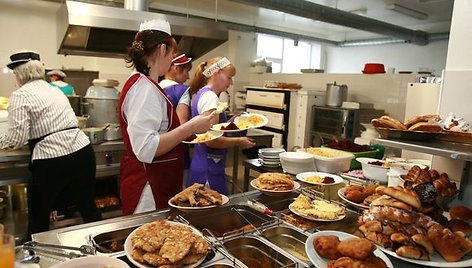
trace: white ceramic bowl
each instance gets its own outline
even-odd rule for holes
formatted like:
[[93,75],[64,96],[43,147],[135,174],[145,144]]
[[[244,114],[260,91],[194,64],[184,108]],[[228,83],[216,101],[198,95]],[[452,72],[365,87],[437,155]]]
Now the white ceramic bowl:
[[388,167],[384,167],[372,164],[369,164],[369,162],[374,162],[376,161],[385,162],[385,161],[373,158],[368,158],[363,157],[359,158],[355,159],[360,162],[362,166],[363,175],[368,179],[375,180],[376,180],[382,183],[387,183],[388,179],[387,172],[388,174],[389,169]]
[[315,163],[316,169],[317,171],[329,173],[337,173],[341,172],[348,171],[350,167],[352,159],[354,159],[354,154],[350,153],[323,147],[317,147],[311,148],[304,149],[309,153],[313,155]]
[[296,174],[308,171],[315,171],[315,165],[313,155],[303,152],[284,152],[279,154],[281,164],[284,171],[285,172],[293,174]]

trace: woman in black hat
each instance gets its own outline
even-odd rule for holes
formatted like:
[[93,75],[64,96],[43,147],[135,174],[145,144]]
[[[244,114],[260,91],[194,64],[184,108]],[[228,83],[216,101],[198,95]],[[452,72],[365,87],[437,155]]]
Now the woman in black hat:
[[94,202],[94,192],[96,163],[93,149],[88,138],[78,127],[78,122],[67,98],[59,89],[50,85],[44,80],[45,70],[38,53],[28,51],[16,53],[10,56],[11,62],[6,66],[13,70],[19,88],[12,93],[8,110],[9,114],[9,129],[0,139],[0,149],[18,149],[28,143],[31,153],[30,169],[32,173],[32,182],[29,191],[30,203],[29,211],[30,218],[28,230],[28,235],[49,230],[49,216],[59,198],[65,198],[77,206],[84,221],[89,222],[100,220],[101,215]]

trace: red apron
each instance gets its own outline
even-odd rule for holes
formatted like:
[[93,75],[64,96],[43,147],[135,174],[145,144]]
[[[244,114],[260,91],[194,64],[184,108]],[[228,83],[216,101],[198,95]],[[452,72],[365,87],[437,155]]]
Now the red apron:
[[[184,155],[184,148],[181,143],[164,155],[154,158],[151,164],[140,162],[134,154],[132,150],[130,140],[127,131],[127,123],[124,118],[121,108],[127,92],[140,77],[139,73],[131,76],[125,84],[120,97],[118,108],[120,123],[125,149],[121,162],[120,171],[120,188],[123,214],[128,215],[133,214],[141,196],[141,194],[147,182],[150,184],[155,202],[156,208],[161,208],[168,207],[168,200],[182,190],[183,173],[184,165],[183,157]],[[167,102],[167,115],[170,121],[167,131],[171,131],[180,125],[179,119],[163,89],[160,88],[156,82],[148,78],[156,87],[165,98]]]

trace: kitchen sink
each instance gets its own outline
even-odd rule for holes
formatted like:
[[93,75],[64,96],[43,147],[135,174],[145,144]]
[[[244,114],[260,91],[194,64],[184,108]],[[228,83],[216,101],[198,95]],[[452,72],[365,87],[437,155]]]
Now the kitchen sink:
[[244,237],[238,237],[227,241],[223,243],[226,249],[236,258],[250,268],[257,268],[261,267],[268,268],[272,267],[276,268],[283,267],[297,267],[297,263],[282,252],[280,252],[261,240],[260,238],[246,236]]
[[304,234],[299,231],[294,229],[290,227],[282,226],[278,226],[262,231],[263,236],[272,243],[276,245],[298,259],[303,262],[310,264],[310,261],[305,251],[305,243],[307,239],[307,235]]
[[244,205],[232,205],[230,206],[222,207],[214,210],[213,212],[204,215],[198,214],[194,215],[190,214],[185,215],[184,218],[192,225],[199,230],[202,231],[206,229],[210,230],[215,236],[219,237],[228,236],[241,233],[245,231],[251,231],[253,228],[243,217],[249,221],[254,227],[259,227],[263,224],[273,220],[273,218],[249,207]]

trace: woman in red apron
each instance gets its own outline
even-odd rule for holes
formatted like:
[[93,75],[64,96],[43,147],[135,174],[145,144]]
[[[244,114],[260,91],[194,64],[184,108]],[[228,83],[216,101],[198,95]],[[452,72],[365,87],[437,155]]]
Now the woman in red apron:
[[118,107],[121,127],[125,149],[120,168],[120,186],[123,214],[126,215],[148,211],[169,206],[167,202],[174,195],[182,190],[183,164],[183,146],[180,142],[197,133],[203,133],[209,129],[211,116],[202,116],[181,125],[172,104],[164,91],[156,82],[159,76],[164,75],[170,66],[176,43],[171,34],[169,23],[163,20],[150,20],[142,23],[128,52],[125,62],[137,70],[127,80],[121,93]]

